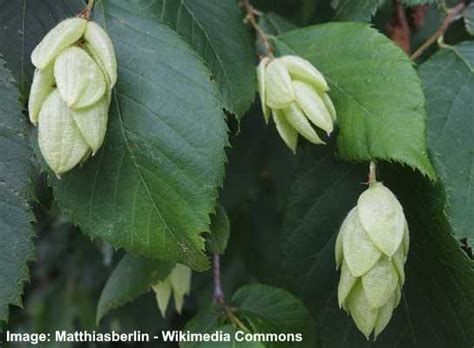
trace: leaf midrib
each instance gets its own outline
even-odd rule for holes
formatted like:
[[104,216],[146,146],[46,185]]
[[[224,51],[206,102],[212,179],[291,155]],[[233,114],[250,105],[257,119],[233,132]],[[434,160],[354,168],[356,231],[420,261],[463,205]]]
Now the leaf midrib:
[[[154,208],[165,229],[169,232],[171,236],[177,240],[179,240],[172,229],[168,224],[164,218],[161,211],[158,207],[152,194],[148,186],[145,181],[142,173],[137,164],[135,156],[131,148],[129,143],[128,138],[125,133],[125,128],[124,128],[122,111],[120,105],[116,88],[113,91],[114,94],[118,117],[120,121],[120,128],[123,140],[125,144],[127,150],[140,179],[140,180],[146,191],[148,196],[151,201]],[[102,12],[104,13],[104,29],[107,30],[107,21],[105,17],[105,13],[106,13],[103,1],[101,1],[100,4],[102,8]],[[150,249],[150,244],[146,246]],[[100,169],[98,166],[98,172]],[[148,233],[151,231],[147,231]]]

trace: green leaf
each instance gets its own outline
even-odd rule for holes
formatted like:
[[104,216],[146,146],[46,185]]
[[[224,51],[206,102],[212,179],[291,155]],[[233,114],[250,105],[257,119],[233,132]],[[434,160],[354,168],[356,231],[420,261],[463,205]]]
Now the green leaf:
[[[290,346],[307,347],[314,347],[314,337],[311,330],[314,324],[312,317],[302,302],[287,291],[281,289],[259,284],[243,286],[234,295],[232,301],[233,315],[239,318],[240,325],[247,325],[248,333],[275,334],[283,333],[294,334],[301,334],[303,339],[302,343],[293,343],[289,341],[274,342],[269,339],[259,342],[255,341],[247,342],[224,342],[218,345],[214,343],[192,343],[182,344],[181,347],[246,347],[251,348],[270,347],[286,347]],[[211,308],[199,314],[186,325],[186,330],[197,333],[214,333],[221,330],[230,334],[233,339],[236,332],[240,330],[240,335],[246,331],[241,327],[234,328],[229,324],[236,325],[236,320],[228,317],[227,313],[220,305],[213,305]]]
[[0,50],[6,60],[7,66],[12,72],[13,76],[18,83],[22,97],[27,97],[34,68],[30,59],[31,52],[47,32],[61,20],[76,15],[85,5],[84,1],[80,0],[64,0],[60,1],[54,0],[30,1],[12,0],[0,0],[0,23],[3,23],[0,27]]
[[116,48],[119,66],[119,79],[113,95],[105,144],[100,151],[80,168],[76,168],[60,180],[50,177],[55,196],[63,212],[87,234],[107,240],[116,247],[124,247],[129,253],[186,264],[199,271],[208,268],[208,261],[203,251],[205,243],[201,233],[209,230],[209,214],[214,209],[218,186],[222,184],[227,140],[225,118],[215,85],[209,79],[209,72],[195,52],[176,34],[151,13],[139,14],[151,1],[143,0],[132,3],[125,1],[104,1],[98,3],[102,25],[106,28]]
[[264,13],[259,20],[259,24],[264,32],[270,35],[276,36],[288,31],[295,29],[297,25],[295,25],[279,15],[274,13]]
[[101,294],[98,305],[96,318],[97,324],[108,313],[112,310],[122,306],[127,303],[132,301],[142,294],[148,291],[159,281],[167,277],[174,265],[131,255],[126,255],[120,262],[110,276]]
[[[256,342],[239,342],[234,340],[237,329],[233,326],[225,323],[224,314],[219,308],[211,307],[210,309],[199,314],[186,324],[185,330],[196,333],[203,333],[214,334],[219,341],[215,342],[189,342],[181,343],[179,347],[186,348],[206,348],[210,347],[215,348],[262,348],[266,347],[262,343]],[[222,332],[222,336],[219,336],[219,332]],[[227,339],[225,336],[229,337],[229,342]]]
[[463,13],[464,20],[466,29],[467,30],[469,34],[474,35],[474,3],[470,3]]
[[474,264],[464,253],[453,236],[443,213],[444,205],[443,195],[438,188],[434,189],[429,181],[407,169],[388,167],[379,168],[378,178],[398,196],[405,211],[410,229],[410,249],[406,269],[407,281],[403,290],[402,301],[388,326],[375,343],[367,341],[344,312],[337,307],[337,286],[339,275],[335,268],[334,250],[336,235],[345,216],[356,203],[359,195],[365,188],[368,168],[349,165],[334,158],[331,147],[317,149],[308,147],[300,154],[298,172],[290,196],[284,229],[282,235],[285,271],[288,286],[303,299],[315,316],[320,340],[323,347],[347,346],[356,347],[468,347],[474,339]]
[[[314,338],[312,334],[313,320],[309,312],[301,301],[290,293],[281,289],[259,284],[245,286],[239,289],[233,296],[233,303],[240,315],[249,322],[254,332],[271,333],[290,333],[303,335],[303,342],[294,345],[301,347],[314,347]],[[289,342],[266,342],[264,347],[288,347]]]
[[425,94],[427,99],[428,123],[428,144],[434,155],[434,164],[447,193],[447,212],[457,237],[468,238],[470,242],[474,242],[474,141],[472,134],[473,125],[472,112],[474,108],[474,99],[472,95],[474,88],[474,43],[467,42],[447,49],[442,49],[420,67],[420,75],[424,83]]
[[30,161],[31,151],[28,140],[26,123],[19,100],[19,94],[13,78],[9,70],[5,68],[5,61],[0,56],[0,147],[1,151],[0,156],[0,270],[0,323],[8,320],[9,314],[9,305],[22,306],[22,300],[23,286],[29,279],[28,261],[32,260],[34,255],[34,246],[32,240],[34,234],[31,223],[35,220],[28,204],[33,199],[32,180],[32,165]]
[[219,203],[216,208],[216,213],[212,215],[211,224],[211,231],[209,236],[207,240],[208,244],[207,249],[210,253],[224,254],[230,235],[230,224],[229,219],[225,210]]
[[420,170],[424,174],[434,179],[435,173],[428,158],[426,147],[424,98],[420,81],[407,56],[387,38],[367,25],[358,23],[332,23],[292,31],[281,35],[277,41],[277,45],[282,53],[295,54],[307,59],[324,74],[331,87],[330,95],[336,106],[340,131],[338,138],[338,149],[341,156],[346,160],[364,161],[380,159],[399,162]]
[[371,21],[372,17],[375,13],[385,2],[385,0],[333,0],[332,3],[333,6],[336,10],[335,19],[343,21],[356,21],[367,22]]
[[161,21],[167,24],[192,46],[202,57],[213,74],[223,97],[224,107],[241,119],[255,98],[256,84],[255,70],[256,62],[254,47],[249,28],[243,21],[244,14],[235,0],[176,0],[172,1],[160,0],[151,2],[144,10],[149,11],[151,5],[153,12],[157,14]]

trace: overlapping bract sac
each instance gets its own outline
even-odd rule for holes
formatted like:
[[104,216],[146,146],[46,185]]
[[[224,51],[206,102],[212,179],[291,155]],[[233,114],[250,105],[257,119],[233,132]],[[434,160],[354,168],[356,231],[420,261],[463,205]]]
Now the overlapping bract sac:
[[181,314],[184,303],[185,296],[189,294],[191,289],[191,284],[192,272],[190,268],[181,264],[176,264],[169,276],[152,287],[155,294],[157,302],[160,312],[164,319],[172,294],[174,301],[176,311]]
[[103,143],[105,137],[112,89],[117,81],[117,64],[113,44],[106,32],[96,23],[80,17],[73,17],[61,22],[47,34],[33,51],[31,58],[36,68],[31,88],[28,104],[30,120],[33,124],[38,125],[38,137],[40,150],[46,162],[58,177],[96,153]]
[[272,116],[280,135],[287,146],[295,153],[299,134],[314,144],[324,144],[314,127],[321,129],[329,136],[333,131],[336,120],[336,110],[328,93],[329,87],[323,75],[309,62],[297,56],[288,55],[273,59],[266,57],[261,60],[257,68],[257,73],[260,99],[264,117],[267,123]]
[[338,297],[339,305],[351,315],[357,327],[368,339],[373,332],[375,338],[382,332],[389,322],[393,312],[400,302],[401,296],[401,291],[405,281],[404,266],[406,262],[409,249],[409,234],[408,225],[401,205],[393,193],[380,182],[374,182],[359,197],[357,206],[352,209],[344,220],[337,237],[335,251],[337,268],[340,268],[341,274],[338,289]]

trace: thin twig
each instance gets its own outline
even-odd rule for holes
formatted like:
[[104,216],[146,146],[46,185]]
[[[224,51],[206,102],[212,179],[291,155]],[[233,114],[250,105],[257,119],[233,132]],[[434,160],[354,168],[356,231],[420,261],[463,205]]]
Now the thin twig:
[[91,12],[93,8],[95,0],[88,0],[88,2],[86,6],[78,15],[80,17],[84,18],[88,20],[90,17]]
[[467,0],[461,0],[459,4],[452,8],[448,9],[447,14],[443,21],[441,25],[432,36],[431,36],[411,55],[411,59],[414,60],[418,58],[423,54],[425,50],[438,41],[438,39],[442,38],[450,25],[453,21],[457,20],[458,16],[460,16],[467,7]]
[[225,298],[224,293],[222,289],[221,275],[220,264],[220,256],[218,253],[214,253],[213,258],[213,271],[214,283],[213,302],[221,306],[225,313],[228,319],[235,325],[244,331],[248,331],[244,323],[233,313],[233,309],[228,306],[225,302]]
[[375,162],[371,161],[370,161],[369,165],[369,169],[368,184],[371,185],[377,182],[376,171],[376,166]]
[[249,331],[247,327],[245,325],[238,317],[234,315],[232,309],[225,305],[224,306],[224,310],[227,316],[231,322],[244,331]]
[[405,9],[403,5],[400,0],[393,0],[393,17],[391,21],[387,26],[391,39],[396,43],[409,55],[410,50],[411,32],[408,21],[406,16]]
[[214,286],[213,299],[215,303],[224,305],[225,301],[224,293],[222,289],[221,277],[220,264],[220,256],[217,252],[213,256],[213,266]]
[[257,16],[261,16],[263,14],[257,10],[251,5],[250,0],[241,0],[241,3],[246,13],[245,21],[251,25],[255,31],[258,39],[263,45],[265,49],[266,56],[270,57],[274,57],[274,49],[269,40],[267,35],[259,25],[257,22]]

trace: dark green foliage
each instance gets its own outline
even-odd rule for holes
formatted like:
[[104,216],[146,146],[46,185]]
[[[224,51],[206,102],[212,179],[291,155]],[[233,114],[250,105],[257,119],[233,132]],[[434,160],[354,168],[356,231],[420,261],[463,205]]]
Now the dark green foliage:
[[[85,0],[0,0],[0,299],[0,330],[52,333],[56,330],[140,331],[159,336],[163,330],[236,333],[303,332],[303,344],[275,342],[181,343],[182,347],[240,347],[245,348],[332,347],[471,347],[474,341],[474,267],[471,248],[474,241],[473,86],[474,48],[470,39],[472,6],[446,32],[442,50],[435,43],[419,58],[419,68],[384,34],[396,21],[391,0],[332,0],[251,0],[258,21],[278,55],[297,54],[309,60],[328,80],[338,115],[337,127],[325,146],[314,146],[301,139],[296,157],[284,145],[272,121],[265,125],[256,93],[255,68],[263,48],[255,43],[255,32],[244,22],[245,12],[236,0],[96,0],[91,17],[106,29],[115,45],[119,66],[119,79],[113,94],[106,141],[97,155],[59,180],[49,174],[37,149],[35,130],[27,125],[25,107],[33,71],[29,54],[45,34],[61,20],[75,15],[84,8]],[[340,224],[366,186],[369,161],[377,161],[378,178],[399,197],[410,226],[410,248],[402,299],[389,325],[375,342],[368,342],[337,304],[338,273],[335,268],[334,243]],[[193,267],[191,294],[185,296],[182,315],[170,309],[162,319],[151,287],[168,276],[176,262]],[[418,48],[438,27],[446,13],[432,3],[417,27],[412,7],[432,1],[405,0],[412,50]],[[213,299],[215,274],[210,269],[212,254],[219,254],[224,306]],[[177,347],[178,343],[153,342],[156,347]],[[38,239],[33,243],[33,221],[37,221]],[[45,347],[75,346],[50,342]],[[446,4],[453,7],[459,2],[451,0]]]

